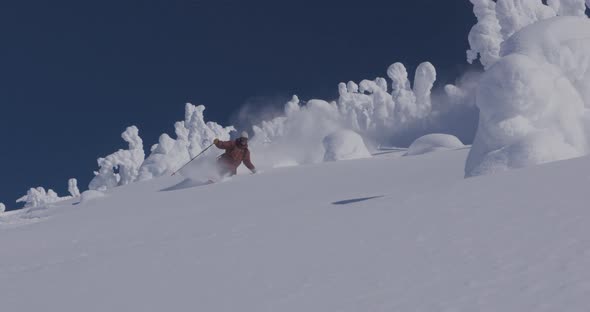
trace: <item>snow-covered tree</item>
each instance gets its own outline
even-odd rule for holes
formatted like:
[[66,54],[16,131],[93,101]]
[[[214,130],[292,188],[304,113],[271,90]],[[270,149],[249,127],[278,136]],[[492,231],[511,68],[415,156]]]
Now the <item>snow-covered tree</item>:
[[404,65],[400,63],[396,63],[390,66],[387,72],[388,76],[392,81],[392,96],[395,103],[395,108],[394,117],[398,125],[422,118],[426,117],[431,111],[431,93],[436,77],[436,71],[433,65],[429,61],[419,65],[416,71],[413,88],[408,78],[408,74]]
[[436,80],[436,70],[434,66],[429,62],[424,62],[419,65],[416,70],[413,88],[414,93],[416,98],[417,116],[419,118],[423,118],[428,115],[429,115],[432,110],[431,94],[434,84]]
[[470,0],[474,7],[474,12],[478,20],[477,24],[473,27],[469,35],[469,41],[471,49],[467,51],[467,59],[470,64],[479,57],[483,66],[487,69],[499,59],[501,46],[503,42],[520,30],[527,26],[546,19],[557,16],[585,16],[586,6],[590,7],[590,0],[548,0],[546,5],[540,0],[498,0],[495,2],[492,0]]
[[139,169],[139,180],[146,180],[172,173],[185,164],[193,157],[197,155],[205,148],[211,144],[215,138],[227,141],[230,137],[230,133],[236,129],[232,126],[224,127],[214,122],[205,122],[204,116],[205,106],[201,105],[197,106],[187,103],[185,106],[185,119],[175,123],[175,131],[176,139],[171,138],[168,134],[161,134],[158,144],[152,146],[151,153]]
[[24,203],[25,208],[36,207],[40,207],[57,202],[68,199],[70,197],[60,198],[57,193],[50,189],[46,191],[43,187],[38,187],[36,188],[32,188],[28,190],[26,195],[23,196],[15,201],[18,203]]
[[68,191],[72,197],[78,197],[80,196],[80,192],[77,185],[77,179],[73,178],[72,178],[68,180]]
[[496,14],[501,26],[501,30],[504,40],[508,38],[521,29],[538,21],[550,18],[555,16],[558,14],[551,7],[544,5],[541,0],[498,0],[496,7]]
[[[137,180],[139,169],[144,160],[145,156],[143,148],[143,142],[139,135],[139,129],[135,126],[129,126],[121,136],[128,144],[129,148],[126,150],[120,150],[103,158],[98,158],[99,171],[95,172],[95,176],[89,185],[89,189],[94,190],[106,190],[114,187],[131,183]],[[118,169],[118,173],[114,172]]]
[[479,22],[471,29],[468,38],[471,49],[467,51],[467,59],[470,64],[479,57],[482,64],[486,69],[499,59],[500,47],[503,40],[501,32],[501,27],[496,14],[496,3],[492,0],[470,0],[474,7],[474,12]]
[[35,207],[41,207],[46,205],[66,200],[81,196],[77,186],[77,179],[72,178],[68,180],[68,190],[71,196],[66,196],[60,197],[54,190],[50,189],[47,190],[43,187],[30,188],[27,192],[27,194],[19,198],[16,202],[19,203],[24,203],[24,208]]
[[6,210],[6,206],[2,203],[0,203],[0,214],[4,213]]
[[561,17],[553,19],[540,21],[520,30],[519,34],[508,39],[503,45],[501,58],[482,76],[477,93],[477,105],[480,110],[479,128],[465,167],[466,176],[481,175],[514,168],[518,168],[585,155],[588,151],[588,139],[584,129],[590,125],[586,124],[584,118],[590,107],[590,95],[588,91],[590,78],[590,19],[578,17]]
[[585,12],[586,8],[585,1],[590,7],[590,0],[548,0],[547,3],[558,15],[563,16],[585,16]]

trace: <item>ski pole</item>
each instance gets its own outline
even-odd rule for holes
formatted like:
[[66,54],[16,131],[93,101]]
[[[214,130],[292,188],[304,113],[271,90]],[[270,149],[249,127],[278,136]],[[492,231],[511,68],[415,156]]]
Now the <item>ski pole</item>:
[[194,157],[188,162],[173,173],[172,172],[172,176],[173,176],[189,164],[198,157],[202,155],[204,153],[215,144],[213,143],[210,145],[197,155]]

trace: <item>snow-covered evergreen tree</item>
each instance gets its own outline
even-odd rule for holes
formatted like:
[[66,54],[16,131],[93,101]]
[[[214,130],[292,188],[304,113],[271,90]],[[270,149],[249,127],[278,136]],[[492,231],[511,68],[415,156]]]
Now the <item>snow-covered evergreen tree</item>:
[[565,16],[585,16],[586,7],[585,2],[590,8],[590,0],[548,0],[547,2],[550,7],[558,14],[556,15]]
[[6,210],[6,206],[2,203],[0,203],[0,214],[4,213]]
[[499,0],[495,2],[492,0],[470,0],[474,6],[474,12],[479,22],[472,29],[469,35],[469,41],[471,49],[467,51],[467,58],[470,64],[479,57],[482,64],[486,69],[495,63],[500,57],[500,51],[502,43],[514,34],[525,27],[542,20],[557,16],[585,16],[586,6],[590,7],[590,0],[548,0],[546,5],[540,0]]
[[72,197],[78,197],[80,196],[80,192],[77,185],[77,179],[73,178],[72,178],[68,180],[68,191]]
[[[98,159],[99,170],[95,172],[95,176],[89,185],[89,189],[94,190],[106,190],[114,187],[131,183],[137,180],[139,169],[143,162],[145,157],[142,140],[139,136],[139,129],[135,126],[130,126],[122,133],[121,137],[128,143],[129,147],[127,150],[120,150],[103,158]],[[118,173],[114,172],[118,169]]]
[[582,156],[588,153],[588,136],[587,131],[590,127],[587,117],[590,106],[590,65],[590,19],[583,17],[575,17],[568,16],[539,21],[522,29],[515,35],[507,39],[502,45],[501,58],[482,76],[477,93],[477,105],[480,110],[479,128],[465,167],[466,176],[481,175],[514,168],[519,168],[559,160]]
[[501,27],[496,14],[496,3],[492,0],[470,0],[474,6],[474,12],[479,22],[471,29],[468,38],[471,49],[467,51],[467,59],[469,63],[473,63],[479,57],[482,64],[486,69],[499,59],[500,47],[503,37],[501,33]]
[[24,203],[24,208],[36,207],[40,207],[67,199],[71,197],[60,198],[57,193],[50,189],[46,191],[43,187],[38,187],[36,188],[31,188],[26,192],[28,193],[15,201],[18,203]]
[[139,171],[139,180],[146,180],[172,173],[185,164],[193,157],[197,155],[205,148],[211,144],[215,138],[222,140],[229,140],[231,132],[236,130],[232,126],[224,127],[214,122],[205,122],[204,116],[205,106],[201,105],[197,106],[187,103],[185,106],[185,121],[180,121],[175,123],[175,129],[176,139],[171,138],[168,134],[161,134],[158,144],[152,146],[151,153],[143,163]]

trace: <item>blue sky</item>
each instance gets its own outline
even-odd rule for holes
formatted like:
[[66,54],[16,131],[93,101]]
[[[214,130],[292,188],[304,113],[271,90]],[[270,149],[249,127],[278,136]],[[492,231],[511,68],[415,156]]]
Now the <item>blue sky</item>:
[[438,83],[452,82],[466,69],[465,54],[469,29],[476,22],[468,0],[310,1],[233,1],[227,0],[205,1],[134,1],[23,1],[0,2],[0,28],[2,44],[0,63],[0,133],[2,141],[0,187],[0,201],[15,209],[14,200],[25,193],[29,187],[45,186],[65,196],[68,178],[76,177],[84,190],[97,167],[95,160],[125,146],[119,135],[129,125],[137,125],[148,149],[163,132],[172,133],[173,122],[183,118],[184,103],[205,104],[207,119],[229,124],[243,105],[283,105],[282,100],[296,94],[303,98],[335,99],[339,82],[384,76],[387,66],[395,62],[402,62],[412,71],[421,61],[432,61],[439,73]]

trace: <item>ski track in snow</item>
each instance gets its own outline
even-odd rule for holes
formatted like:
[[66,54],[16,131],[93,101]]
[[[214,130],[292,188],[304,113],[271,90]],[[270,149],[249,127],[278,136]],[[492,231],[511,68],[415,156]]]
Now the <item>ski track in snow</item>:
[[167,177],[113,189],[103,198],[75,206],[76,200],[29,212],[12,212],[0,217],[0,301],[5,311],[159,311],[166,310],[231,311],[586,311],[590,303],[590,251],[588,197],[586,190],[590,175],[579,168],[588,168],[589,157],[489,176],[463,179],[463,166],[468,150],[454,150],[400,158],[398,153],[380,155],[375,158],[269,170],[259,175],[242,175],[218,184],[189,186],[182,177]]

